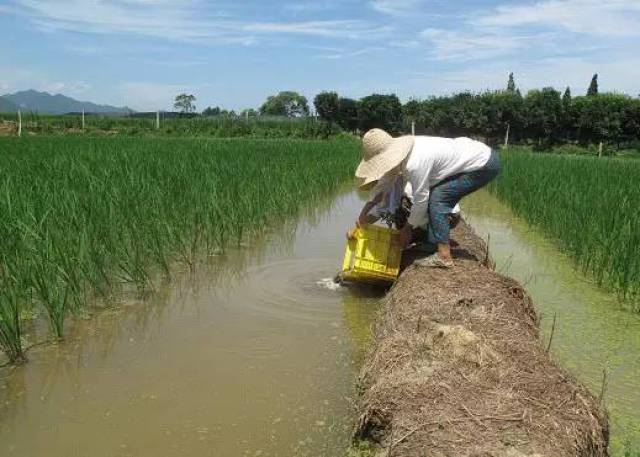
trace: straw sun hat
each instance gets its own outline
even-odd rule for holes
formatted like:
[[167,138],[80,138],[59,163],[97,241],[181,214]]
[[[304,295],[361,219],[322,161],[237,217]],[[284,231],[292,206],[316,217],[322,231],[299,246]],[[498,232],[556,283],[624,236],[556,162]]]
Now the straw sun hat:
[[382,129],[371,129],[363,136],[363,158],[356,171],[356,177],[361,179],[360,188],[369,188],[371,184],[379,180],[387,173],[397,166],[408,156],[412,149],[414,144],[414,137],[408,136],[394,138]]

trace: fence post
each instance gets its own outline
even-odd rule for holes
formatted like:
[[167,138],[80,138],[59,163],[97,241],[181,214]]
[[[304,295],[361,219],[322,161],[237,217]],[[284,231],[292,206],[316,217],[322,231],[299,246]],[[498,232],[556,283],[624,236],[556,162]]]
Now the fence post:
[[600,141],[598,151],[598,157],[602,157],[603,153],[603,141]]
[[22,127],[22,122],[21,111],[19,108],[18,113],[18,137],[21,137]]
[[156,113],[156,130],[159,130],[160,128],[160,114],[159,109]]
[[504,149],[508,148],[509,143],[510,129],[510,123],[507,123],[507,128],[505,136],[504,145]]
[[84,134],[85,128],[85,111],[83,107],[82,114],[82,131]]
[[412,121],[411,127],[412,135],[413,136],[415,136],[415,121]]

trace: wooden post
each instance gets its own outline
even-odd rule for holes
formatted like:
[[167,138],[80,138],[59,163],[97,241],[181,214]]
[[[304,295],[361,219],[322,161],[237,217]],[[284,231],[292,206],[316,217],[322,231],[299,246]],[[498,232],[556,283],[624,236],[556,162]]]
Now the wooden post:
[[22,122],[21,111],[19,108],[18,113],[18,137],[21,137],[22,127]]
[[509,143],[510,129],[510,123],[507,123],[507,128],[505,136],[504,145],[504,149],[508,148]]
[[85,128],[85,111],[83,108],[82,113],[82,131],[84,134]]
[[412,135],[413,136],[415,136],[415,121],[412,121],[411,127]]
[[602,157],[603,153],[603,141],[600,141],[598,151],[598,157]]
[[159,109],[156,113],[156,130],[159,130],[160,128],[160,114]]

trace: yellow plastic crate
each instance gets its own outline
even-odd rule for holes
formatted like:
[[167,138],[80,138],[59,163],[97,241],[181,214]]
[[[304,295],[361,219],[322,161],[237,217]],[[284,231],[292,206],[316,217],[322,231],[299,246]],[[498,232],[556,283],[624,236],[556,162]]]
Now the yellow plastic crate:
[[399,231],[388,228],[369,224],[365,229],[357,229],[355,239],[348,241],[345,254],[341,276],[343,280],[355,282],[394,282],[400,272],[401,250],[399,243]]

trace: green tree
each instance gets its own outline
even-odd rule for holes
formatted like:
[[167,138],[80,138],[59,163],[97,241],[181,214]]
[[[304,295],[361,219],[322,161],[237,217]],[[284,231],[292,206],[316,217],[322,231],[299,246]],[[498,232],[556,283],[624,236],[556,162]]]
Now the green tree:
[[565,139],[570,139],[574,136],[575,126],[575,116],[573,111],[572,102],[572,97],[571,90],[569,86],[567,86],[562,97],[562,105],[561,124],[562,134]]
[[623,133],[630,139],[635,139],[637,142],[640,138],[640,99],[629,99],[625,107],[623,117]]
[[514,78],[514,74],[511,72],[509,75],[509,77],[507,87],[507,91],[510,92],[515,92],[516,90],[516,86]]
[[560,129],[562,110],[562,102],[560,92],[550,87],[539,90],[533,90],[528,93],[524,100],[524,104],[526,115],[526,123],[527,127],[538,143],[538,147],[543,148],[547,148],[557,141]]
[[[405,123],[404,130],[409,131],[413,122],[417,123],[420,118],[421,110],[421,101],[414,99],[410,99],[402,108]],[[416,128],[416,133],[418,133],[419,128]]]
[[597,96],[599,92],[598,83],[598,75],[597,73],[593,75],[590,85],[587,92],[587,96]]
[[207,117],[212,116],[218,116],[220,115],[222,110],[217,106],[213,108],[212,107],[208,107],[202,111],[202,115]]
[[257,117],[259,113],[254,109],[252,108],[248,108],[250,109],[245,109],[241,111],[240,116],[241,117],[246,119],[247,118],[255,118]]
[[403,114],[411,120],[415,120],[419,118],[421,109],[421,101],[414,99],[410,99],[403,107]]
[[569,108],[571,104],[572,99],[571,90],[569,86],[567,86],[565,90],[562,98],[562,102],[563,108]]
[[197,98],[193,95],[189,95],[184,93],[181,93],[175,97],[174,104],[174,108],[178,110],[183,114],[189,114],[195,112],[196,108],[194,104]]
[[402,119],[402,105],[396,95],[386,95],[374,94],[361,99],[358,105],[358,116],[360,130],[365,131],[374,128],[381,128],[393,133],[399,133]]
[[267,115],[293,117],[299,117],[309,115],[309,109],[306,97],[292,91],[284,91],[275,96],[269,96],[265,103],[260,107],[260,114]]
[[348,98],[339,98],[338,103],[338,109],[337,122],[343,129],[354,133],[357,129],[359,124],[358,111],[358,101]]
[[611,143],[618,143],[622,135],[629,127],[628,119],[625,115],[626,110],[633,104],[634,100],[627,96],[618,94],[603,93],[596,97],[591,96],[581,97],[576,97],[573,102],[577,116],[578,138],[583,144],[604,142]]
[[491,142],[504,142],[506,135],[508,129],[509,137],[510,141],[516,140],[524,133],[523,105],[523,101],[522,97],[518,91],[505,91],[486,92],[480,96],[481,107],[483,115],[478,118],[481,122],[477,127],[478,133],[484,136]]
[[316,111],[321,118],[327,121],[331,124],[338,120],[339,108],[339,98],[337,92],[320,92],[314,99],[314,104]]

